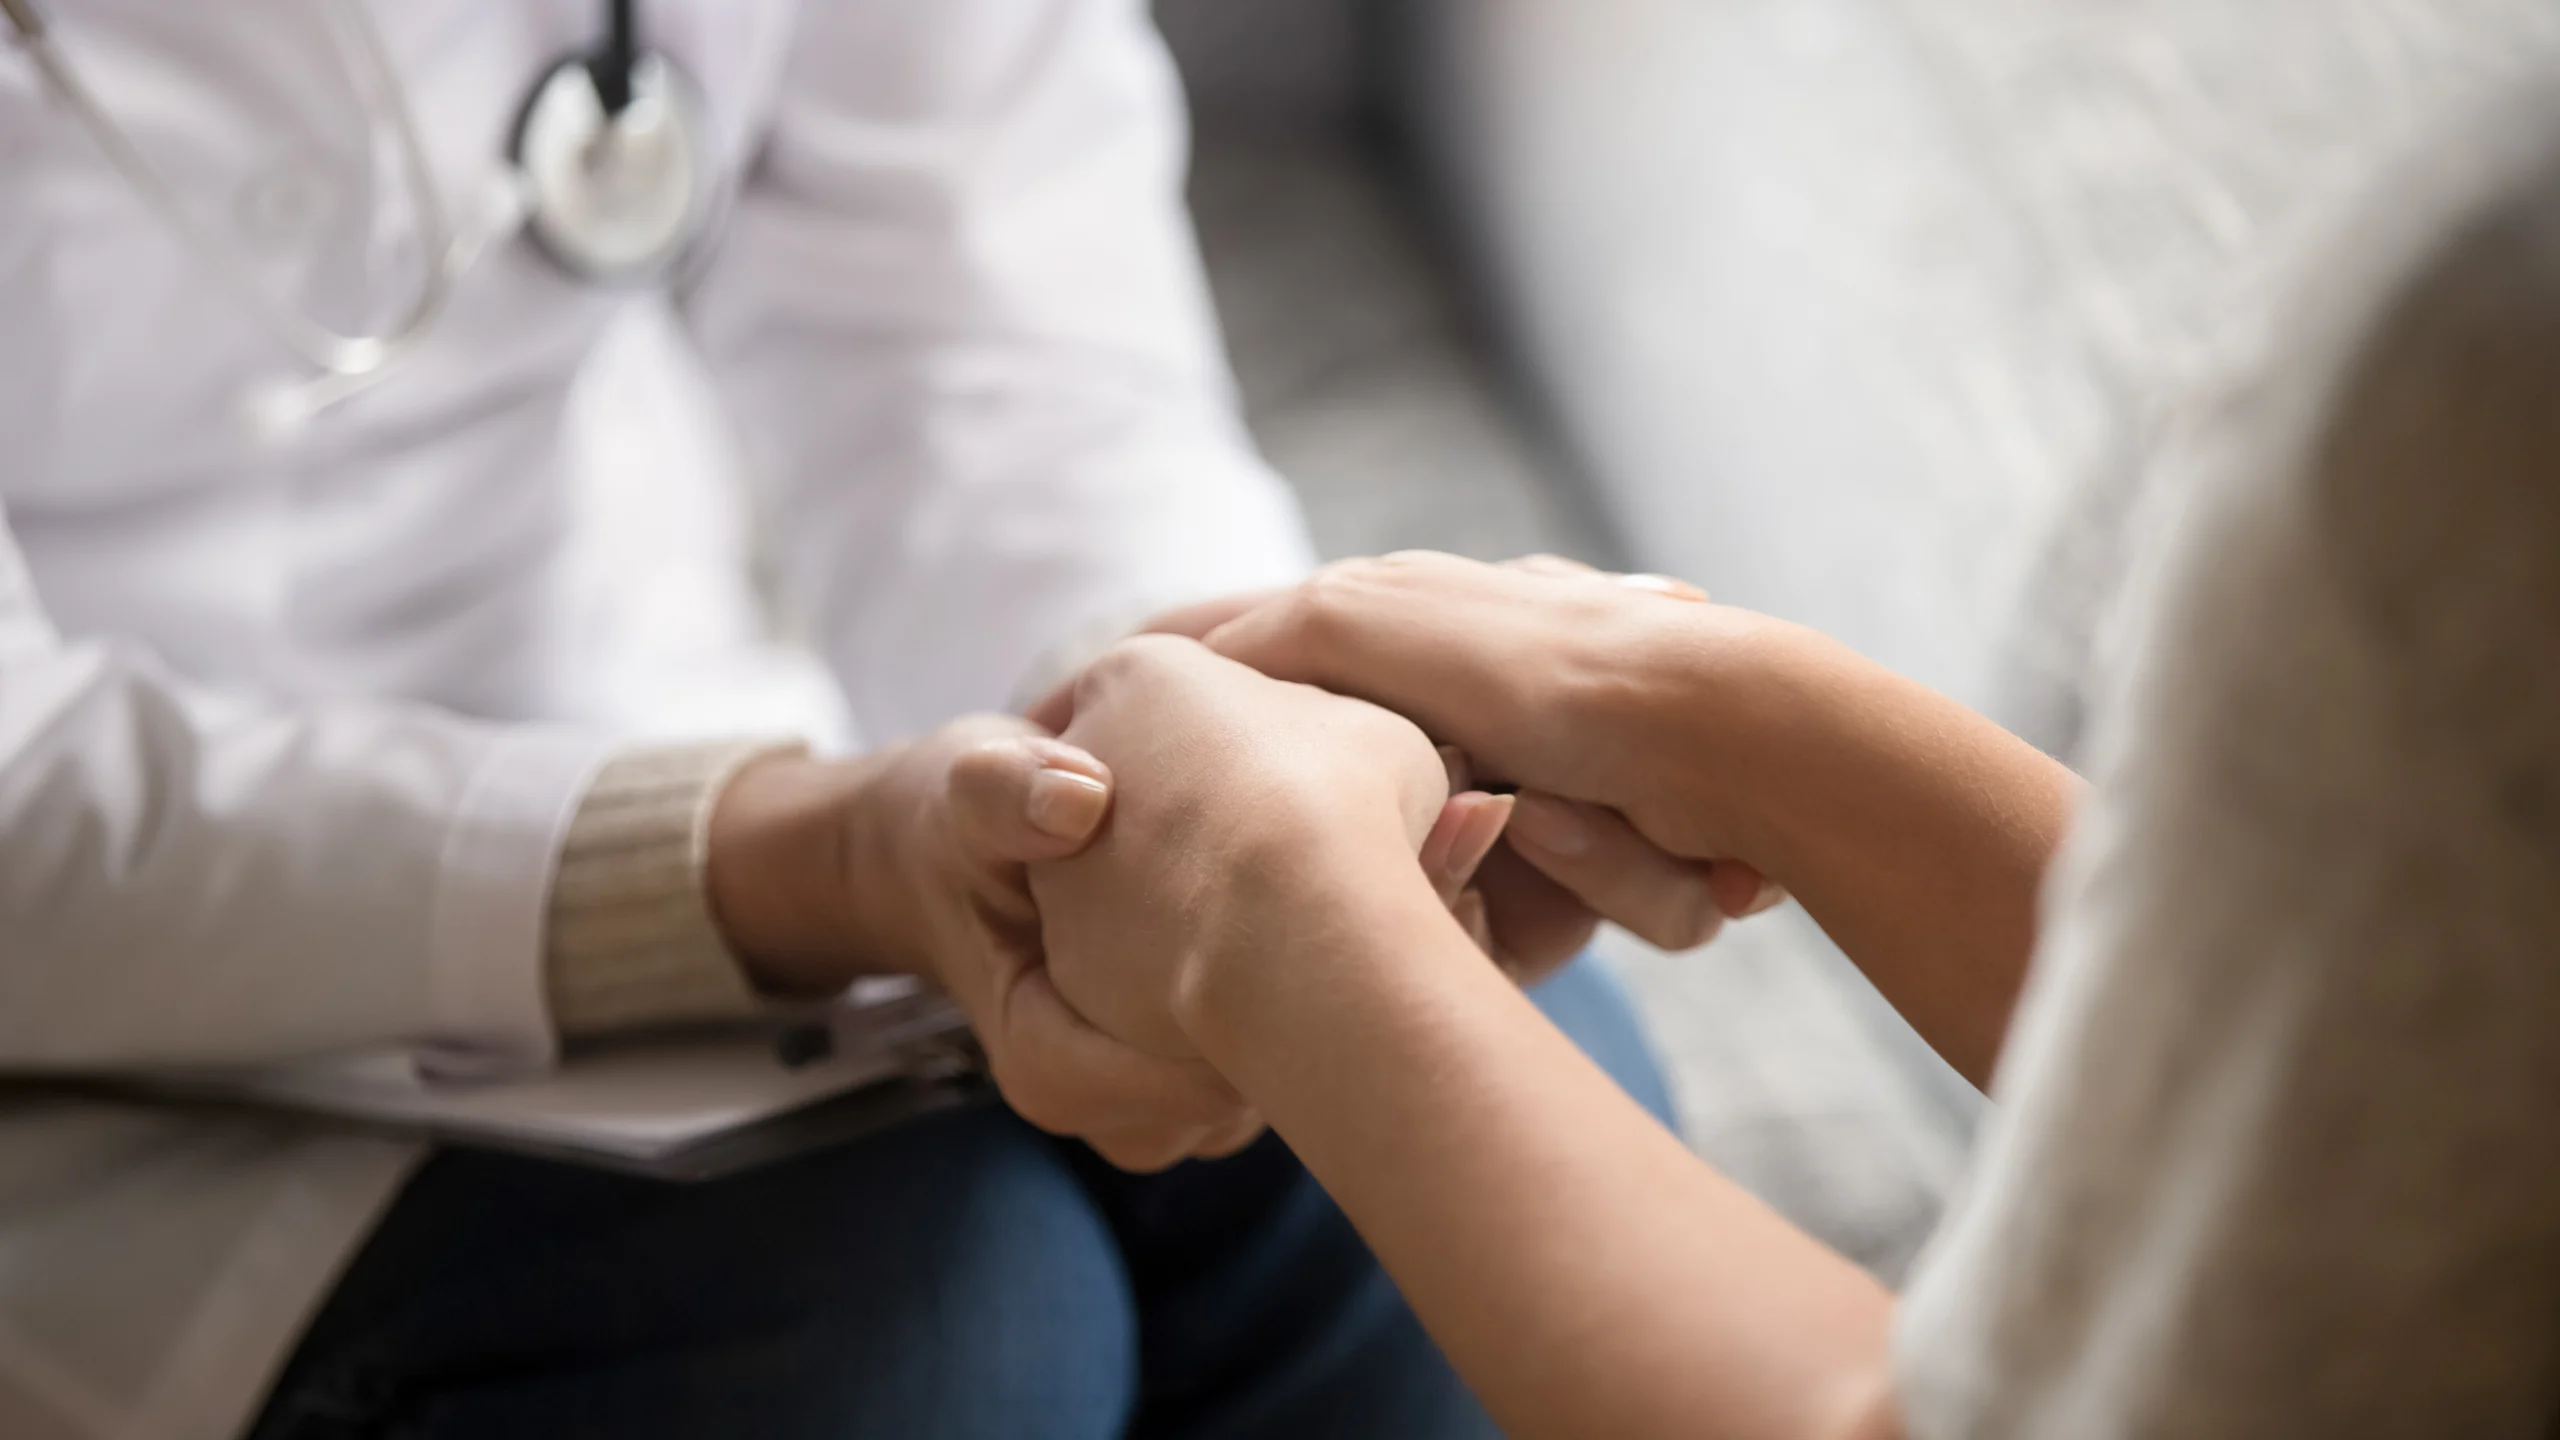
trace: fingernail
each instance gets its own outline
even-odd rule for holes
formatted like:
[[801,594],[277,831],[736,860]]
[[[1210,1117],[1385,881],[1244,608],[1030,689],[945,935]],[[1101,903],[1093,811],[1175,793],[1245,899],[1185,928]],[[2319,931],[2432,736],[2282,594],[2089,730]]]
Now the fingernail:
[[1448,857],[1461,825],[1461,817],[1453,807],[1445,805],[1421,844],[1417,857],[1420,867],[1436,888],[1446,889],[1450,882]]
[[1542,795],[1523,793],[1516,797],[1507,832],[1516,842],[1525,840],[1532,847],[1559,856],[1579,856],[1590,849],[1592,842],[1591,830],[1565,802]]
[[1709,597],[1706,591],[1690,583],[1668,576],[1650,573],[1634,573],[1617,576],[1617,583],[1625,587],[1648,591],[1683,600],[1701,602],[1708,601]]
[[1776,883],[1764,879],[1754,897],[1741,913],[1742,918],[1759,914],[1773,908],[1782,903],[1788,898],[1787,892]]
[[1471,878],[1507,828],[1508,818],[1517,805],[1517,796],[1493,796],[1477,802],[1468,814],[1465,826],[1451,844],[1447,862],[1452,873]]
[[1079,840],[1089,835],[1100,822],[1109,802],[1109,788],[1090,776],[1055,768],[1043,768],[1032,778],[1025,803],[1026,818],[1038,830],[1058,839]]

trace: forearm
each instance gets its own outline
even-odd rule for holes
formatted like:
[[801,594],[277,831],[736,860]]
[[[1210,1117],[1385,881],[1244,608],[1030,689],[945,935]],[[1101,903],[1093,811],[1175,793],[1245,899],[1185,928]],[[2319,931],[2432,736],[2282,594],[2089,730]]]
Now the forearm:
[[1560,579],[1439,556],[1406,555],[1337,564],[1289,594],[1218,629],[1210,646],[1269,675],[1367,699],[1412,718],[1437,740],[1462,747],[1482,775],[1617,810],[1660,850],[1689,860],[1742,859],[1797,895],[1943,1054],[1979,1083],[1993,1068],[2032,940],[2036,889],[2080,788],[2069,772],[1950,700],[1896,677],[1813,632],[1740,609],[1665,599],[1598,577]]
[[487,725],[424,709],[348,702],[296,707],[199,689],[130,647],[49,640],[40,617],[6,595],[10,558],[0,535],[0,630],[13,640],[0,657],[0,1070],[123,1073],[209,1066],[256,1066],[361,1050],[406,1052],[425,1066],[485,1070],[539,1066],[550,1051],[540,972],[544,884],[569,813],[601,755],[590,737],[555,729]]
[[1988,1085],[2034,944],[2037,900],[2043,873],[2064,836],[2083,786],[2071,772],[1976,713],[1813,632],[1756,616],[1739,631],[1717,617],[1673,614],[1667,620],[1705,633],[1668,639],[1647,687],[1646,748],[1666,758],[1667,779],[1698,807],[1731,817],[1730,846],[1791,892],[1940,1054],[1977,1085]]
[[1448,1354],[1512,1435],[1784,1437],[1881,1434],[1889,1297],[1869,1279],[1700,1163],[1587,1060],[1481,957],[1421,884],[1380,884],[1404,870],[1382,860],[1351,879],[1274,903],[1293,935],[1288,955],[1209,968],[1191,1006],[1202,1050],[1271,1121],[1354,1220]]
[[902,918],[905,887],[895,883],[897,810],[911,802],[898,793],[895,749],[846,760],[819,760],[801,756],[767,758],[740,770],[708,813],[704,880],[707,902],[723,935],[761,989],[779,995],[822,995],[841,988],[857,973],[928,973],[919,926]]

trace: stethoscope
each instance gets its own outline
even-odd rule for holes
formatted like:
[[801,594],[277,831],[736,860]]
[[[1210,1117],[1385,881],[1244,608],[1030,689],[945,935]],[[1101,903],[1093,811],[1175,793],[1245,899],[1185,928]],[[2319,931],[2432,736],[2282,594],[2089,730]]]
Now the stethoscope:
[[388,121],[406,176],[427,263],[415,298],[398,320],[375,334],[341,334],[270,291],[245,253],[196,217],[73,68],[33,0],[0,0],[6,17],[47,85],[160,221],[217,277],[268,334],[312,366],[318,375],[260,393],[254,419],[263,431],[290,430],[321,410],[369,386],[427,335],[444,312],[459,278],[488,246],[520,230],[560,269],[590,284],[627,287],[664,279],[679,270],[711,231],[719,199],[716,156],[700,90],[675,62],[642,44],[632,0],[605,0],[603,42],[593,51],[560,59],[529,90],[511,134],[505,171],[468,223],[458,228],[448,219],[424,153],[412,107],[363,0],[329,0],[352,81],[371,122]]

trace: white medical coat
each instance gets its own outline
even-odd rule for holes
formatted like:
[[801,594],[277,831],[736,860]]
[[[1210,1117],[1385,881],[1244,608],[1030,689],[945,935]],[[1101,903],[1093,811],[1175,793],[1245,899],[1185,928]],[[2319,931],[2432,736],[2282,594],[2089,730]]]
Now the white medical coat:
[[[562,422],[581,365],[628,298],[577,286],[516,241],[468,271],[443,322],[398,372],[280,446],[242,421],[253,388],[301,373],[45,94],[25,56],[0,45],[0,1015],[0,1436],[225,1437],[245,1423],[298,1326],[416,1161],[416,1147],[278,1116],[225,1119],[47,1094],[28,1082],[393,1050],[446,1073],[538,1068],[553,1052],[540,975],[546,878],[564,823],[615,734],[664,728],[637,688],[595,679],[701,666],[644,619],[686,554],[612,568],[579,563],[584,520]],[[775,607],[831,669],[859,740],[881,743],[1005,700],[1043,650],[1112,616],[1298,574],[1308,557],[1297,513],[1240,434],[1181,205],[1178,89],[1138,0],[660,0],[640,7],[652,37],[700,79],[738,192],[719,244],[675,298],[741,441]],[[62,48],[204,224],[237,242],[274,293],[347,331],[376,328],[408,306],[426,257],[395,144],[369,117],[322,0],[52,0]],[[591,0],[370,0],[450,210],[471,211],[533,77],[598,34]],[[741,724],[798,729],[787,707]]]

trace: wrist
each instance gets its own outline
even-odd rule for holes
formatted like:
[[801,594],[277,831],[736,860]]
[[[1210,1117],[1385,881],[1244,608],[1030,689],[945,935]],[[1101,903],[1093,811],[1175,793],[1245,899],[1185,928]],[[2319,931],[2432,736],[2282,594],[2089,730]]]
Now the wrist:
[[1195,1049],[1215,1066],[1236,1056],[1238,1045],[1286,1035],[1285,1016],[1313,1000],[1323,1005],[1353,1004],[1382,986],[1401,986],[1430,969],[1451,941],[1470,965],[1482,966],[1482,957],[1424,878],[1411,846],[1399,832],[1354,837],[1332,830],[1311,832],[1300,845],[1281,833],[1220,883],[1223,910],[1173,988],[1173,1019]]
[[1636,732],[1613,735],[1629,754],[1665,757],[1664,774],[1648,777],[1656,809],[1695,818],[1687,830],[1673,829],[1667,847],[1695,858],[1740,858],[1801,898],[1825,880],[1975,811],[2051,810],[2025,801],[2041,795],[2051,772],[2068,776],[1984,718],[1818,631],[1753,613],[1720,608],[1695,620],[1655,691],[1664,701],[1635,717]]
[[802,756],[765,758],[740,769],[714,802],[707,833],[703,884],[714,919],[753,984],[768,994],[814,996],[835,993],[861,971],[863,907],[847,892],[846,877],[855,871],[853,826],[874,768],[866,762],[819,761]]
[[1688,858],[1762,860],[1778,841],[1789,789],[1787,731],[1805,718],[1812,647],[1830,643],[1814,632],[1746,610],[1708,604],[1655,602],[1632,607],[1624,623],[1596,640],[1567,684],[1566,720],[1558,739],[1603,767],[1577,796],[1614,806],[1660,847]]

